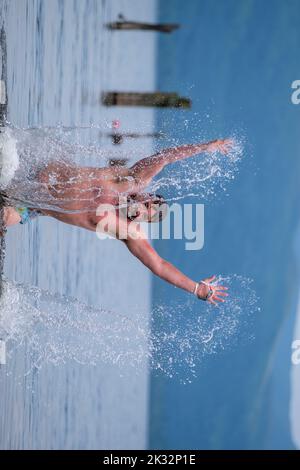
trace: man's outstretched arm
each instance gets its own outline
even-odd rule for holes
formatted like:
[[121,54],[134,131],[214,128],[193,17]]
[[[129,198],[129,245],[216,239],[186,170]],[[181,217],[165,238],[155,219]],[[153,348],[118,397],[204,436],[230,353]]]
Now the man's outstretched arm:
[[129,238],[124,241],[130,252],[136,257],[156,275],[175,286],[195,295],[202,300],[206,300],[208,294],[211,288],[213,292],[208,300],[215,305],[218,302],[224,302],[224,298],[228,295],[225,287],[216,285],[209,284],[214,280],[214,276],[204,280],[206,283],[199,283],[197,288],[197,283],[185,275],[173,265],[162,258],[158,254],[149,243],[146,239],[133,239]]
[[147,157],[139,161],[132,166],[129,171],[131,176],[133,176],[140,190],[150,184],[151,180],[167,165],[176,162],[176,161],[185,159],[204,152],[214,152],[219,151],[225,155],[230,149],[232,145],[232,139],[226,139],[224,140],[216,140],[206,143],[184,145],[172,148],[165,149],[149,157]]

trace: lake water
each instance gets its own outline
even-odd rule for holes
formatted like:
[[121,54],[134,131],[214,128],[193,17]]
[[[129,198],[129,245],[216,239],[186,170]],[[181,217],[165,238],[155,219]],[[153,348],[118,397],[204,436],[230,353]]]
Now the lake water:
[[[122,32],[110,32],[105,27],[105,23],[116,20],[119,12],[130,18],[155,20],[156,2],[152,1],[142,5],[137,1],[51,1],[14,0],[1,2],[1,23],[6,31],[7,47],[7,68],[8,120],[17,127],[85,126],[94,125],[93,129],[69,131],[67,138],[78,143],[91,143],[104,149],[109,157],[118,157],[121,151],[114,148],[105,134],[111,131],[111,120],[120,119],[121,130],[135,132],[141,122],[145,131],[153,130],[154,116],[152,110],[122,110],[106,109],[99,103],[102,91],[118,89],[150,89],[154,87],[156,36],[130,32],[126,33],[126,44]],[[91,358],[81,365],[83,347],[89,349],[89,342],[79,331],[77,349],[74,342],[65,358],[60,350],[51,352],[52,360],[45,360],[40,370],[36,368],[39,353],[50,357],[41,343],[30,344],[30,335],[17,350],[7,343],[7,364],[0,369],[0,448],[142,448],[146,446],[147,432],[148,370],[146,357],[136,372],[130,363],[117,367],[109,360],[99,359],[93,367]],[[45,218],[26,225],[11,228],[6,237],[5,276],[10,280],[76,298],[96,308],[127,316],[147,330],[151,298],[150,274],[131,257],[120,243],[108,240],[100,242],[94,234],[78,230]],[[57,324],[56,335],[51,341],[51,329],[47,332],[40,324],[42,341],[50,341],[57,347],[67,339],[62,336]],[[138,152],[129,141],[122,146],[121,154],[134,161]],[[152,139],[143,139],[140,145],[146,155],[152,152]],[[60,299],[50,307],[60,313]],[[34,297],[25,289],[28,301],[34,304]],[[57,359],[62,363],[58,367],[54,364]]]
[[[221,192],[212,201],[205,201],[205,246],[200,252],[187,252],[181,242],[157,242],[157,249],[194,279],[216,273],[238,273],[254,280],[253,286],[259,298],[260,310],[249,319],[247,306],[243,306],[244,325],[234,337],[228,337],[223,351],[204,357],[196,369],[197,378],[185,387],[165,377],[153,376],[151,382],[151,408],[150,441],[152,447],[173,448],[233,449],[254,448],[299,448],[299,367],[291,364],[292,340],[300,335],[295,326],[299,291],[299,269],[295,249],[299,250],[299,233],[297,229],[299,217],[299,107],[291,104],[291,83],[299,77],[299,63],[297,53],[300,41],[299,25],[300,9],[297,0],[264,2],[256,0],[194,1],[185,2],[184,9],[180,0],[169,0],[160,3],[160,20],[182,23],[181,29],[172,37],[159,37],[158,88],[175,89],[193,99],[193,112],[173,115],[167,111],[157,115],[158,126],[175,139],[193,141],[202,137],[214,138],[235,134],[245,137],[244,160],[239,169],[239,174],[228,188],[227,196]],[[154,302],[161,298],[183,303],[186,297],[160,281],[155,279],[153,295]]]

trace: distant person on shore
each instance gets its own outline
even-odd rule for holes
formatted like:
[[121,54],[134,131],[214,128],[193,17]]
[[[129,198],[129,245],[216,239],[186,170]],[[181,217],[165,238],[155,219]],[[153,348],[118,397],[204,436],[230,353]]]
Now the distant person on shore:
[[[57,209],[45,209],[38,203],[35,208],[32,201],[29,207],[18,204],[12,204],[12,199],[2,190],[1,195],[5,204],[4,211],[4,222],[6,226],[23,223],[38,215],[50,216],[62,222],[97,232],[104,217],[106,226],[115,227],[115,231],[108,230],[109,234],[125,243],[130,252],[136,257],[156,275],[177,287],[196,295],[199,299],[206,300],[215,305],[219,302],[224,302],[227,288],[217,284],[214,275],[197,283],[186,276],[170,263],[160,257],[141,231],[139,222],[153,222],[162,220],[163,214],[167,205],[162,196],[143,192],[154,178],[165,166],[180,160],[205,152],[211,153],[220,152],[226,155],[232,149],[233,141],[229,139],[212,141],[207,143],[184,145],[173,148],[165,149],[152,156],[142,159],[129,168],[116,166],[109,168],[81,167],[74,164],[68,165],[59,161],[52,161],[38,171],[35,177],[39,184],[42,184],[51,201],[55,200]],[[101,206],[107,207],[107,204],[114,209],[110,211],[101,212]],[[120,206],[120,200],[126,200],[126,210]]]

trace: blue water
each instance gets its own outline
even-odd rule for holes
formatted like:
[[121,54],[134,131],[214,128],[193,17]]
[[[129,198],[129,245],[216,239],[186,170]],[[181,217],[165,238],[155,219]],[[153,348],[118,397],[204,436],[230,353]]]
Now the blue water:
[[[291,82],[299,77],[300,13],[299,2],[291,0],[263,2],[258,0],[196,1],[165,0],[160,2],[159,15],[161,20],[181,23],[181,29],[169,36],[159,36],[157,89],[176,91],[193,99],[192,111],[158,111],[157,127],[164,130],[172,138],[187,142],[230,135],[234,132],[246,138],[244,160],[238,176],[228,189],[228,194],[207,203],[205,207],[205,247],[199,252],[186,252],[181,241],[156,241],[156,249],[195,280],[216,273],[238,273],[253,278],[261,309],[233,344],[228,343],[224,350],[202,360],[197,367],[197,378],[186,386],[153,372],[151,380],[150,444],[152,448],[240,449],[245,448],[293,448],[289,415],[290,393],[289,375],[291,368],[290,358],[299,281],[292,245],[299,216],[299,125],[300,107],[291,104]],[[155,278],[153,289],[153,305],[162,299],[183,302],[186,295]],[[154,328],[163,328],[160,319]],[[297,420],[299,415],[290,418]]]
[[[155,75],[155,36],[151,35],[142,45],[143,33],[126,33],[126,56],[123,48],[124,34],[105,29],[105,23],[116,19],[120,12],[131,18],[155,20],[155,1],[142,5],[139,1],[125,0],[116,1],[80,0],[0,0],[0,25],[5,29],[7,41],[7,73],[8,119],[16,127],[87,126],[66,136],[73,142],[93,144],[103,149],[106,164],[109,157],[121,155],[135,156],[136,146],[129,140],[118,150],[104,134],[111,131],[111,120],[119,118],[123,132],[139,130],[143,121],[146,131],[152,132],[153,110],[127,110],[105,109],[100,102],[101,92],[113,89],[153,87]],[[132,366],[130,359],[123,365],[121,373],[108,353],[105,361],[96,356],[102,353],[100,324],[92,330],[99,335],[98,352],[94,355],[90,344],[78,325],[70,324],[75,340],[72,346],[68,342],[68,335],[59,326],[47,329],[46,325],[34,326],[32,332],[23,327],[35,311],[21,302],[14,307],[14,295],[9,300],[12,307],[0,312],[0,322],[6,314],[14,322],[14,314],[22,317],[19,333],[24,340],[7,344],[7,364],[0,368],[0,449],[89,449],[144,448],[147,444],[148,386],[148,366],[146,358],[138,368]],[[100,241],[93,233],[71,227],[46,217],[35,220],[30,224],[11,227],[6,236],[5,276],[11,281],[76,298],[91,306],[101,322],[101,308],[111,313],[106,319],[107,326],[120,320],[121,335],[135,347],[135,330],[131,339],[122,321],[127,316],[136,328],[139,321],[146,332],[150,307],[150,274],[130,254],[122,244],[111,240]],[[45,309],[59,321],[64,309],[54,299]],[[147,155],[152,153],[152,141],[141,139],[139,144]],[[24,287],[29,304],[36,305],[35,299],[29,288]],[[148,55],[137,63],[136,58],[146,46]],[[90,355],[90,361],[83,360],[82,352]],[[87,161],[82,154],[82,165]]]

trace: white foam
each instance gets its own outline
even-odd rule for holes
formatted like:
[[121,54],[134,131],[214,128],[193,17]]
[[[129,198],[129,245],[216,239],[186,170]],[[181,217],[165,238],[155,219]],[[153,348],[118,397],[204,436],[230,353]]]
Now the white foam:
[[13,178],[15,173],[19,166],[19,158],[17,150],[16,140],[12,136],[11,130],[9,128],[5,128],[0,134],[0,188],[5,189],[9,184]]
[[2,282],[2,292],[0,300],[0,338],[5,339],[7,335],[13,336],[12,332],[13,332],[23,327],[22,323],[24,323],[26,319],[21,316],[19,318],[20,312],[20,306],[21,304],[19,291],[13,283],[9,283],[4,280]]
[[0,104],[6,104],[6,84],[4,80],[0,80]]
[[4,341],[0,340],[0,365],[5,365],[6,363],[6,343]]
[[142,371],[146,361],[152,370],[163,374],[170,378],[177,377],[181,383],[190,383],[197,375],[198,364],[208,356],[233,347],[236,338],[241,341],[242,335],[248,341],[253,316],[259,311],[255,291],[251,288],[252,281],[241,276],[233,275],[219,277],[218,281],[230,287],[230,296],[226,303],[218,307],[218,314],[203,315],[204,312],[212,313],[214,308],[208,304],[200,303],[194,296],[179,304],[175,301],[157,305],[151,311],[151,318],[155,319],[151,333],[144,324],[144,312],[140,311],[134,320],[123,315],[104,309],[87,306],[77,300],[42,290],[37,287],[15,284],[7,280],[3,280],[3,294],[0,300],[0,339],[6,341],[9,346],[7,353],[7,365],[17,348],[22,344],[27,346],[27,356],[31,365],[25,374],[34,368],[39,369],[46,363],[57,365],[72,361],[86,365],[109,364],[119,369],[123,376],[125,365],[129,373]]

